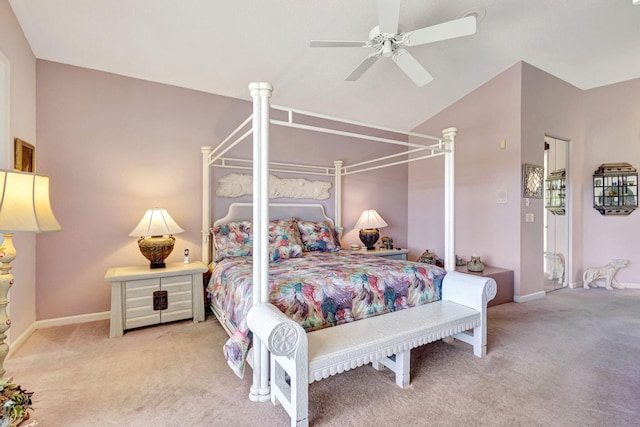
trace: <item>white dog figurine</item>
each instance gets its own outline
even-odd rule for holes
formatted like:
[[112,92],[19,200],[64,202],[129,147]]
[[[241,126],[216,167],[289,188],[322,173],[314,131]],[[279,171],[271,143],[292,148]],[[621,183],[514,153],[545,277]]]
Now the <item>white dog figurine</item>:
[[622,259],[614,259],[605,266],[597,268],[590,268],[586,270],[583,276],[584,288],[587,289],[593,284],[594,288],[599,285],[595,282],[601,278],[605,279],[605,288],[608,290],[612,290],[613,288],[624,289],[624,285],[620,284],[614,277],[619,269],[627,266],[629,261]]

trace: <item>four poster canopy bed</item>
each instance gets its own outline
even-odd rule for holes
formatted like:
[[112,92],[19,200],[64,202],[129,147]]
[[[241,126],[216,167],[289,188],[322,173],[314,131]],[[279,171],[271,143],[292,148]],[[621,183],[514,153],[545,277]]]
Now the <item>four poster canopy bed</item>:
[[[473,345],[474,355],[481,357],[486,353],[486,303],[496,295],[496,283],[490,279],[455,272],[454,229],[454,150],[455,128],[445,129],[441,138],[406,132],[270,105],[272,87],[267,83],[253,83],[249,86],[253,100],[253,113],[216,148],[203,147],[203,258],[212,264],[212,275],[206,289],[212,311],[231,337],[224,346],[225,358],[236,374],[242,377],[246,360],[253,367],[253,382],[250,392],[250,400],[280,402],[290,416],[292,425],[308,425],[308,384],[370,362],[376,370],[385,365],[395,373],[396,382],[401,388],[410,382],[410,352],[412,348],[440,339],[459,339]],[[427,264],[368,256],[341,249],[341,180],[343,176],[440,156],[445,158],[445,269]],[[337,160],[331,167],[269,162],[269,129],[271,125],[302,129],[403,146],[399,153],[349,165]],[[269,202],[269,172],[332,176],[334,180],[335,219],[328,218],[321,204],[296,203],[278,204]],[[211,167],[252,170],[253,203],[232,203],[225,217],[212,219],[213,195],[211,180]],[[297,116],[318,119],[323,122],[373,129],[375,136],[300,123]],[[225,157],[226,153],[249,136],[253,136],[253,159],[249,160]],[[270,119],[270,109],[286,112],[287,120]],[[379,136],[381,131],[400,135],[400,140]]]

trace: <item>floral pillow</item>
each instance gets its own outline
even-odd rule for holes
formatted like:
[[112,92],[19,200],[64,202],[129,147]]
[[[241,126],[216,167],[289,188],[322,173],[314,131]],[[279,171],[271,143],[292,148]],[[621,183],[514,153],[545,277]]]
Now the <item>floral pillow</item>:
[[268,231],[269,237],[269,246],[284,246],[295,245],[302,246],[302,242],[298,227],[295,219],[280,219],[269,222],[269,227]]
[[214,243],[216,251],[216,262],[226,258],[252,255],[252,225],[251,221],[239,221],[237,222],[231,222],[227,224],[213,227],[211,231],[214,238]]
[[269,245],[269,261],[275,261],[282,260],[292,258],[300,258],[302,255],[302,245],[295,245],[277,246]]
[[278,220],[274,220],[269,223],[269,257],[270,261],[276,261],[282,259],[294,258],[301,257],[302,253],[302,242],[295,219],[282,219]]
[[330,223],[325,221],[319,222],[298,221],[297,223],[299,232],[302,240],[304,251],[319,251],[328,252],[337,251],[341,249],[339,241],[335,230]]

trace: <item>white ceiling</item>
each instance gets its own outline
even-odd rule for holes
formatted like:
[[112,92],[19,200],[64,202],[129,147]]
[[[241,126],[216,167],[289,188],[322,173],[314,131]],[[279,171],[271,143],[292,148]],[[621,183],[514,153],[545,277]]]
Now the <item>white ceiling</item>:
[[382,58],[356,82],[344,82],[345,78],[371,50],[360,48],[308,48],[311,39],[367,40],[370,29],[377,24],[376,0],[77,0],[9,0],[12,7],[37,58],[119,74],[242,99],[249,99],[247,84],[252,81],[267,81],[274,86],[273,103],[405,130],[411,129],[519,61],[524,61],[583,89],[587,89],[640,77],[640,6],[632,6],[632,0],[402,0],[400,23],[409,31],[460,17],[471,9],[481,14],[476,35],[407,49],[433,75],[434,81],[421,88],[416,87],[389,58]]

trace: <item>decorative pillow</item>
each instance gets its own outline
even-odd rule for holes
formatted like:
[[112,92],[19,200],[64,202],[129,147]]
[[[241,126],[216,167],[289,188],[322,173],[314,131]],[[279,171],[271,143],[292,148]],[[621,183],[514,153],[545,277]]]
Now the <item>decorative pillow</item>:
[[302,246],[302,242],[296,221],[295,219],[281,219],[277,220],[270,221],[268,230],[269,238],[269,246],[286,246],[295,245]]
[[216,262],[226,258],[242,256],[248,256],[252,254],[252,225],[251,221],[239,221],[237,222],[231,222],[227,224],[213,227],[211,231],[214,238],[214,243],[216,251]]
[[298,258],[302,256],[302,245],[287,245],[279,246],[269,245],[269,257],[270,261],[275,261],[282,260],[290,258]]
[[337,251],[341,249],[336,232],[328,221],[318,222],[298,221],[297,225],[299,230],[303,245],[303,249],[306,251],[321,251],[328,252]]

